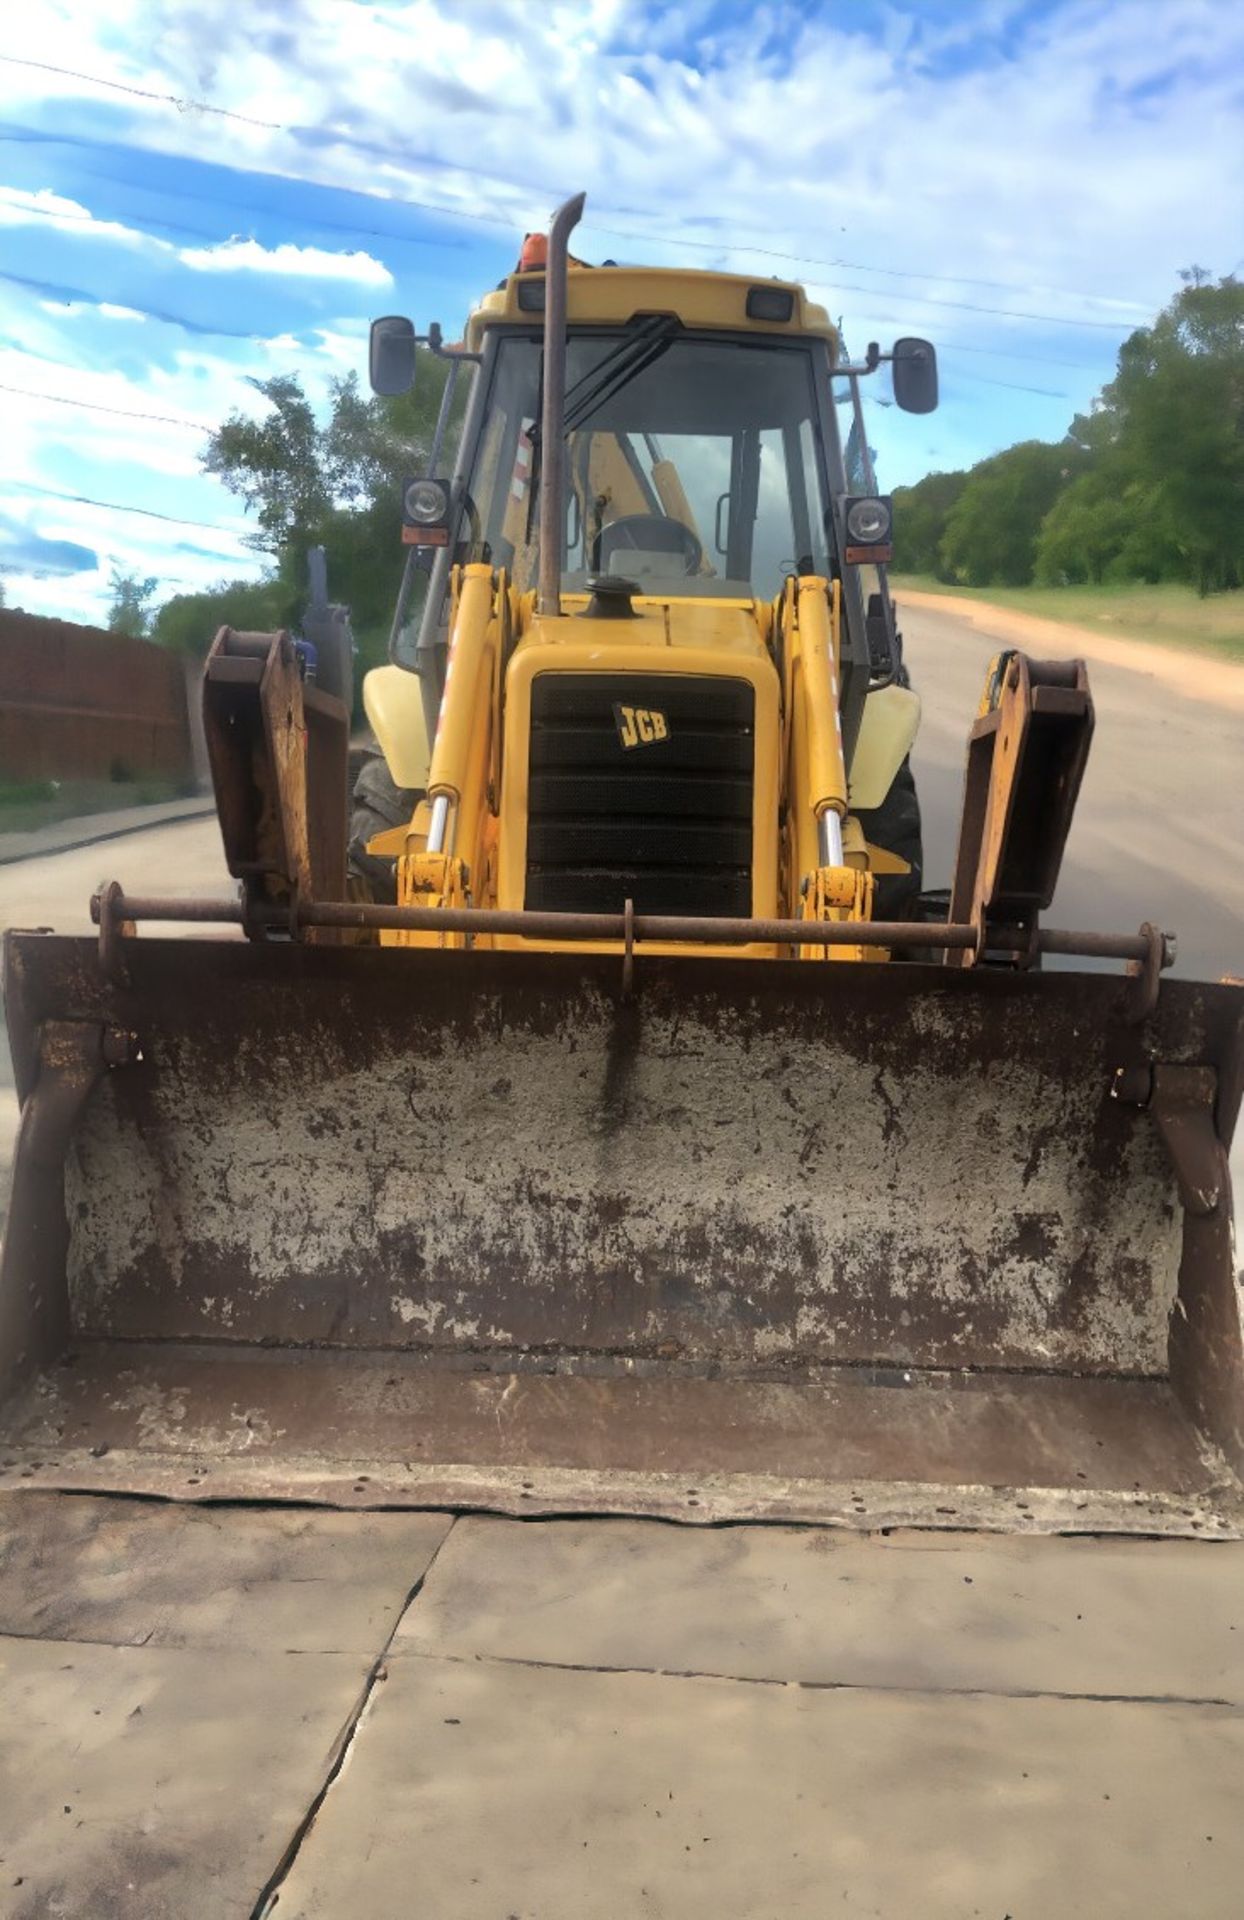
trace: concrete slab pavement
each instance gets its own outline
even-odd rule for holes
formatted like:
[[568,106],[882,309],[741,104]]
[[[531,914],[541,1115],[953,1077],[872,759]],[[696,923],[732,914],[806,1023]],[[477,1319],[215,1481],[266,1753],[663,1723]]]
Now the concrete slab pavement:
[[281,1510],[251,1512],[20,1494],[0,1500],[0,1817],[0,1913],[8,1920],[101,1920],[108,1914],[147,1920],[247,1920],[340,1757],[341,1743],[374,1681],[377,1658],[452,1523],[429,1515],[349,1516]]
[[[389,1920],[427,1909],[448,1920],[620,1920],[634,1915],[723,1920],[851,1914],[1029,1919],[1237,1914],[1244,1836],[1234,1813],[1244,1769],[1244,1619],[1238,1604],[1238,1562],[1201,1543],[1135,1543],[1133,1608],[1119,1611],[1121,1560],[1111,1543],[957,1538],[846,1541],[833,1534],[743,1527],[709,1535],[638,1522],[496,1522],[460,1519],[402,1622],[347,1756],[280,1884],[278,1913],[304,1920],[354,1913]],[[1190,1645],[1186,1610],[1210,1580],[1218,1664]],[[1124,1646],[1137,1606],[1146,1616],[1138,1642]]]

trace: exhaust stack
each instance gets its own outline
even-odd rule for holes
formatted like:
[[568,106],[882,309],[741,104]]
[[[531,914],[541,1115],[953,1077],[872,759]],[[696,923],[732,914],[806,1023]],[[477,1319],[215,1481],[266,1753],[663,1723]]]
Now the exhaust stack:
[[549,232],[545,289],[544,369],[540,459],[541,487],[539,529],[539,611],[543,614],[560,614],[561,551],[564,523],[563,496],[568,238],[582,216],[586,195],[581,192],[562,205],[554,215]]

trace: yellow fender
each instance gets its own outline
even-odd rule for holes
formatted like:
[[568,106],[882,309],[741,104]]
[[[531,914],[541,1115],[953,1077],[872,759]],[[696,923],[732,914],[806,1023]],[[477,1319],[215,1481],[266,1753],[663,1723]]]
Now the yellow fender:
[[419,677],[395,664],[369,670],[363,681],[363,703],[366,715],[396,785],[400,788],[426,791],[431,757],[427,735]]
[[891,685],[871,691],[867,697],[853,755],[849,781],[850,803],[853,808],[873,809],[882,804],[917,735],[921,714],[920,699],[913,690]]

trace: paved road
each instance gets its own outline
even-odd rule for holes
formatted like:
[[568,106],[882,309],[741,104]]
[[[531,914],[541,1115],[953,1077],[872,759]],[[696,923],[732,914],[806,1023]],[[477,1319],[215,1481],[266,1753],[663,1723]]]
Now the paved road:
[[[1089,661],[1097,722],[1089,764],[1050,924],[1132,931],[1148,919],[1176,932],[1179,941],[1177,973],[1209,979],[1244,969],[1244,714],[1196,696],[1200,663],[1187,656],[1188,692],[1181,694],[1147,672]],[[925,817],[927,885],[949,884],[958,821],[964,749],[990,658],[1014,638],[925,607],[901,609],[906,659],[925,706],[922,727],[914,758]]]

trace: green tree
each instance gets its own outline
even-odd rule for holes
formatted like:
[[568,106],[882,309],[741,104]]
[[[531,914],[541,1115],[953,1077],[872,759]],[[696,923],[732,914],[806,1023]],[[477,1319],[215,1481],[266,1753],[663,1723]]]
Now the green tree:
[[912,488],[896,490],[896,567],[974,584],[1075,583],[1124,579],[1193,581],[1203,593],[1244,583],[1244,286],[1231,275],[1215,282],[1207,269],[1196,265],[1180,271],[1181,288],[1151,326],[1137,330],[1120,348],[1116,376],[1086,413],[1075,416],[1060,445],[1026,442],[978,464],[968,475],[932,474]]
[[1042,525],[1036,549],[1034,577],[1042,585],[1076,584],[1138,579],[1150,584],[1187,575],[1183,556],[1170,536],[1159,485],[1128,477],[1120,461],[1107,461],[1080,476],[1057,499]]
[[235,412],[210,436],[203,454],[203,467],[243,501],[258,523],[249,544],[281,560],[292,546],[315,544],[334,515],[388,504],[397,533],[401,481],[426,463],[447,374],[446,362],[422,350],[418,352],[416,383],[409,394],[385,399],[363,396],[355,373],[332,382],[329,416],[319,423],[297,373],[248,382],[269,404],[269,411],[258,419]]
[[151,628],[154,616],[152,604],[159,584],[156,576],[141,577],[123,572],[114,562],[110,576],[110,600],[107,618],[108,630],[138,638],[147,635]]
[[1230,275],[1214,285],[1190,270],[1183,287],[1150,328],[1138,329],[1120,349],[1117,376],[1101,397],[1110,419],[1121,472],[1145,490],[1151,508],[1149,533],[1173,570],[1194,581],[1202,593],[1239,585],[1244,577],[1244,285]]
[[1035,550],[1034,575],[1038,583],[1050,585],[1102,582],[1127,546],[1132,508],[1126,494],[1116,490],[1108,473],[1096,469],[1080,475],[1056,499],[1041,524]]
[[277,556],[290,541],[305,537],[332,505],[322,461],[322,433],[297,375],[279,375],[266,380],[250,378],[247,383],[269,403],[269,412],[257,419],[234,412],[210,437],[203,455],[204,470],[220,479],[255,515],[258,530],[244,538],[256,550]]
[[941,545],[949,515],[968,481],[967,471],[932,472],[913,486],[895,489],[893,496],[894,514],[894,568],[896,572],[943,576]]
[[1031,579],[1041,525],[1059,494],[1085,463],[1086,455],[1070,442],[1054,444],[1027,440],[974,466],[948,517],[939,555],[951,578],[973,586],[1027,584]]
[[227,624],[243,631],[267,631],[296,624],[304,594],[295,592],[281,579],[273,576],[260,580],[233,580],[204,591],[176,595],[162,605],[154,619],[152,637],[161,645],[200,658],[205,656],[220,627]]
[[[307,549],[318,544],[327,549],[330,597],[349,607],[363,666],[381,659],[404,561],[399,535],[403,479],[426,468],[448,371],[447,363],[421,348],[413,390],[402,397],[380,399],[364,395],[354,374],[333,382],[328,417],[319,422],[296,373],[251,383],[270,406],[259,420],[234,412],[210,437],[203,455],[204,467],[242,500],[257,522],[248,542],[274,562],[275,603],[299,609],[305,597]],[[442,467],[447,466],[462,411],[466,382],[460,382]]]

